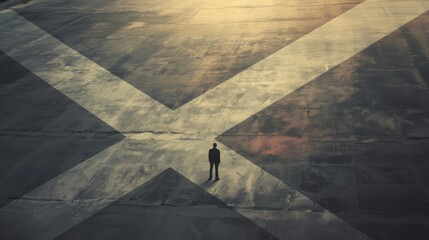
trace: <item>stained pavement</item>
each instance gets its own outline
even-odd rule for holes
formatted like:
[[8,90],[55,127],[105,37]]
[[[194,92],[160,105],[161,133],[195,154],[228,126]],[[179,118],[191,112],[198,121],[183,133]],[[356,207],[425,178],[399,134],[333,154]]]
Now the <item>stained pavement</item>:
[[[218,140],[239,153],[263,169],[259,172],[245,165],[224,162],[225,177],[216,185],[204,185],[200,180],[206,166],[203,161],[186,169],[186,165],[176,165],[189,155],[189,149],[180,145],[205,135],[192,135],[192,125],[183,132],[168,133],[152,124],[140,126],[152,130],[148,139],[137,129],[131,139],[120,142],[122,134],[102,122],[106,119],[105,110],[100,110],[101,120],[84,109],[93,113],[96,108],[84,100],[86,88],[80,94],[79,89],[61,88],[61,78],[57,87],[73,98],[78,94],[77,102],[84,103],[82,108],[4,55],[4,66],[12,66],[5,73],[7,81],[2,89],[7,116],[2,124],[7,129],[15,128],[4,138],[10,144],[10,135],[21,137],[28,142],[3,146],[10,159],[26,162],[36,159],[31,155],[23,156],[27,152],[36,154],[38,161],[33,163],[36,167],[50,166],[41,171],[34,168],[27,170],[21,166],[13,168],[28,184],[31,173],[45,177],[18,192],[15,187],[4,196],[6,203],[17,200],[1,209],[0,218],[3,236],[19,236],[23,239],[33,238],[36,232],[42,240],[45,233],[50,239],[58,234],[53,228],[71,228],[58,238],[88,237],[104,228],[106,222],[118,230],[110,236],[124,235],[128,230],[140,234],[139,224],[146,221],[145,212],[134,217],[127,214],[127,210],[134,211],[145,198],[124,205],[135,192],[122,197],[117,194],[122,192],[108,193],[112,184],[131,190],[141,182],[142,175],[154,173],[151,189],[142,187],[136,190],[155,196],[154,202],[163,202],[165,190],[162,178],[156,177],[154,166],[158,162],[166,167],[170,164],[199,186],[193,185],[192,192],[199,193],[206,191],[221,198],[215,203],[222,207],[223,217],[212,220],[203,221],[192,237],[205,236],[204,224],[216,221],[223,227],[230,217],[243,224],[244,232],[255,230],[253,237],[263,231],[262,237],[274,235],[281,238],[306,239],[332,239],[339,236],[343,239],[385,239],[410,237],[425,239],[427,234],[424,229],[427,225],[427,178],[425,174],[425,141],[426,135],[425,92],[427,61],[427,18],[424,14],[393,35],[389,36],[222,135]],[[148,57],[139,51],[129,53],[129,46],[112,41],[108,48],[112,51],[119,46],[117,55],[107,56],[109,52],[94,43],[89,50],[82,50],[72,42],[67,43],[68,38],[84,36],[83,44],[100,41],[106,32],[112,35],[134,28],[144,30],[146,26],[140,15],[132,12],[143,8],[140,2],[120,1],[101,9],[99,2],[73,2],[77,8],[63,2],[35,1],[29,5],[16,7],[16,11],[54,36],[121,78],[121,73],[111,69],[108,64],[115,66],[121,63],[144,62]],[[303,3],[302,9],[316,10],[316,25],[307,15],[298,23],[286,18],[274,19],[263,16],[281,8],[281,4],[264,13],[262,3],[245,2],[255,8],[247,11],[235,1],[226,4],[234,10],[228,17],[245,22],[262,16],[265,25],[273,25],[277,22],[287,22],[300,29],[298,36],[292,28],[281,34],[280,29],[286,25],[273,27],[273,34],[301,37],[308,33],[307,23],[316,28],[359,2],[334,6]],[[237,69],[226,64],[220,67],[215,64],[211,70],[217,74],[215,83],[205,80],[203,85],[193,82],[188,90],[166,79],[167,90],[149,81],[142,81],[160,89],[152,93],[140,88],[159,101],[167,99],[177,105],[166,104],[173,109],[223,81],[217,78]],[[7,227],[27,212],[39,213],[39,222],[33,226]],[[34,52],[22,53],[18,59],[27,66],[39,67],[37,63],[32,63],[33,55],[41,53],[46,60],[51,61],[46,49],[35,47]],[[167,15],[187,9],[194,3],[184,6],[172,1],[161,4],[157,1],[147,1],[160,9],[166,9]],[[253,52],[246,58],[256,62],[268,54],[270,42],[264,38],[265,44],[254,48],[260,52]],[[108,164],[95,172],[81,170],[84,166],[94,168],[98,163],[85,165],[85,158],[94,159],[107,158],[98,164]],[[142,15],[157,21],[151,24],[167,25],[164,34],[173,23],[144,10]],[[109,116],[108,122],[121,129],[124,134],[134,133],[123,129],[134,128],[134,122],[127,127],[126,121],[111,121],[117,116]],[[293,188],[263,185],[273,182],[265,170]],[[68,57],[64,62],[52,61],[48,67],[66,68],[76,60]],[[118,208],[125,210],[119,219],[137,224],[128,228],[113,218]],[[178,184],[178,197],[190,201],[185,185]],[[52,178],[38,194],[21,195]],[[188,216],[182,229],[197,223],[200,217]],[[150,41],[141,43],[144,52],[159,48]],[[172,66],[185,70],[194,69],[181,62],[171,61]],[[119,9],[124,14],[111,19],[106,17],[112,9]],[[187,181],[170,172],[171,185]],[[10,102],[17,95],[18,102],[24,99],[18,113]],[[160,138],[165,148],[149,148],[156,145],[157,134],[166,135]],[[45,141],[56,148],[43,150],[38,144]],[[191,213],[179,202],[173,200],[172,207],[182,207],[186,215]],[[145,154],[155,159],[154,164],[143,163]],[[61,133],[71,136],[68,141],[57,141]],[[162,219],[169,215],[154,210],[154,215]],[[189,49],[185,43],[179,41],[174,47]],[[18,145],[24,145],[34,149],[12,150]],[[224,24],[213,16],[211,26]],[[209,129],[223,130],[214,123],[210,123]],[[20,99],[20,88],[30,88]],[[128,36],[137,39],[146,33],[136,31],[136,36]],[[55,216],[55,211],[69,210],[63,215]],[[45,194],[56,198],[33,198]],[[60,189],[71,189],[70,197]],[[135,121],[132,111],[127,108],[131,120]],[[238,162],[238,158],[231,154],[231,162]],[[126,169],[116,162],[128,162]],[[242,35],[244,48],[249,39]],[[167,149],[176,156],[162,154]],[[47,107],[46,101],[51,101],[55,107]],[[205,151],[193,149],[196,156]],[[385,8],[386,14],[393,14],[392,9]],[[49,133],[51,128],[56,131],[53,138]],[[158,236],[156,228],[149,236]],[[154,35],[162,42],[165,36]],[[71,108],[80,109],[70,113],[66,110]],[[2,181],[9,187],[12,180]],[[66,22],[59,23],[51,19],[61,19]],[[233,185],[244,185],[241,191]],[[347,228],[348,223],[359,232]],[[215,53],[222,57],[229,52]],[[157,64],[166,64],[155,57]],[[75,226],[68,226],[69,217]],[[383,79],[382,83],[376,84],[374,80]],[[327,45],[325,51],[335,50]],[[122,60],[124,54],[132,59]],[[244,63],[238,70],[248,68]],[[24,77],[18,72],[23,72],[30,77]],[[90,186],[80,186],[87,181]],[[199,213],[210,212],[204,208]],[[100,89],[106,90],[100,81]],[[35,135],[41,138],[30,140]],[[215,199],[204,194],[206,199]],[[174,51],[166,55],[171,58]],[[196,131],[205,132],[195,126]],[[331,212],[340,218],[333,218]],[[34,129],[30,133],[24,129]],[[411,199],[411,204],[403,204]],[[161,69],[156,67],[149,72]],[[27,113],[34,117],[28,119]]]
[[66,232],[55,239],[165,239],[255,239],[278,239],[268,232],[237,212],[196,185],[175,171],[169,168],[145,184],[141,186]]
[[325,208],[366,233],[374,239],[425,239],[429,234],[429,187],[428,176],[429,93],[428,89],[429,79],[429,14],[426,13],[328,72],[218,137],[220,141],[301,192]]
[[1,76],[0,112],[1,116],[0,123],[1,129],[0,145],[1,159],[0,165],[1,173],[0,187],[1,189],[0,206],[2,207],[14,200],[18,199],[35,188],[64,172],[123,139],[123,135],[59,92],[6,55],[0,53],[1,65],[8,67],[2,68]]
[[16,12],[74,49],[111,72],[170,108],[175,109],[261,60],[343,13],[362,1],[342,0],[331,3],[324,1],[314,1],[310,4],[302,3],[298,4],[285,2],[257,1],[259,2],[235,1],[224,3],[217,1],[207,1],[203,3],[196,1],[124,1],[63,1],[35,3]]

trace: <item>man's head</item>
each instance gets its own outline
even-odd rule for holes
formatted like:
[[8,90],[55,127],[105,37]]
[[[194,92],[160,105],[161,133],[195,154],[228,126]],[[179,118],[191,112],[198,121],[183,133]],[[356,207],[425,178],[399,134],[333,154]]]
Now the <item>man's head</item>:
[[215,143],[213,143],[213,148],[216,148],[217,146],[217,144]]

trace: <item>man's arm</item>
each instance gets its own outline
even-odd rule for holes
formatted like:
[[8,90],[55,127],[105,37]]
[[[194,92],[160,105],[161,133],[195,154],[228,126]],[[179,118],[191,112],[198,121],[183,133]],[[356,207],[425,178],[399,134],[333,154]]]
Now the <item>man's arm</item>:
[[218,159],[220,163],[221,158],[221,154],[219,149],[218,152]]

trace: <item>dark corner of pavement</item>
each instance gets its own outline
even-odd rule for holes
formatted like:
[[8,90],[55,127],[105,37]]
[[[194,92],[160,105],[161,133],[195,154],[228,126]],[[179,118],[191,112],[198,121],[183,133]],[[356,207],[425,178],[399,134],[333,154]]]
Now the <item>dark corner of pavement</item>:
[[21,4],[25,4],[31,1],[32,0],[0,0],[0,10],[5,9],[16,6],[17,5]]

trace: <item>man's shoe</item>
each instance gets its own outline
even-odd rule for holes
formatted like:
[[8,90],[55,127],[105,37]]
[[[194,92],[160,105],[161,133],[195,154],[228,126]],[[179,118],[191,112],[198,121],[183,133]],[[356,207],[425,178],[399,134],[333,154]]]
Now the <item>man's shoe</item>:
[[210,176],[208,180],[210,180],[208,181],[212,180],[212,176]]
[[214,181],[219,181],[221,179],[218,177],[214,179],[216,180]]

